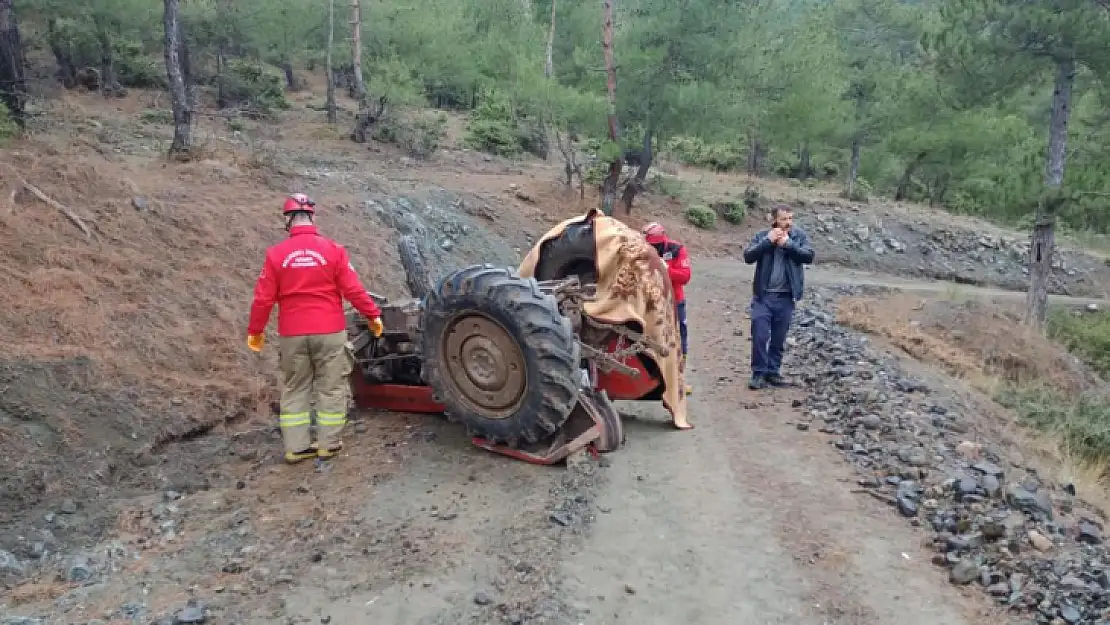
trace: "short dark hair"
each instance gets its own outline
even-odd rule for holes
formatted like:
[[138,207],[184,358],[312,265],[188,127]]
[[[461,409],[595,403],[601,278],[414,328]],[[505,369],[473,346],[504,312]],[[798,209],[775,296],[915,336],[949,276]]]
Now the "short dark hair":
[[771,218],[774,219],[779,217],[783,213],[793,213],[793,208],[789,205],[784,203],[780,203],[773,206],[771,210]]

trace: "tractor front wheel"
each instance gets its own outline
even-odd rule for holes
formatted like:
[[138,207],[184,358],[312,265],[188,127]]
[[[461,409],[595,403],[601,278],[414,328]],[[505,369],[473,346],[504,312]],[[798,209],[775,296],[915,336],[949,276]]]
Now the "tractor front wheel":
[[422,317],[420,339],[426,379],[438,401],[446,406],[448,418],[465,424],[470,432],[491,441],[517,447],[523,442],[535,443],[561,428],[575,406],[578,388],[580,348],[569,321],[560,314],[555,298],[541,291],[535,279],[525,279],[504,268],[485,265],[468,267],[445,277],[428,293]]

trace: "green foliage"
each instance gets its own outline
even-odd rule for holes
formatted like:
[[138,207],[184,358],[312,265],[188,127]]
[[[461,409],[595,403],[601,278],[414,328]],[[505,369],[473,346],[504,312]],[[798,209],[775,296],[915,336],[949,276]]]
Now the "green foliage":
[[139,114],[143,122],[158,125],[169,125],[174,123],[172,110],[166,109],[146,109]]
[[702,205],[695,205],[688,208],[685,213],[686,220],[699,229],[714,229],[716,220],[716,214],[713,209]]
[[284,110],[291,107],[284,94],[284,79],[277,71],[264,66],[260,63],[243,59],[235,59],[228,63],[226,71],[225,93],[230,106],[245,108],[248,115],[262,116],[271,114],[276,110]]
[[735,146],[723,144],[709,144],[697,137],[677,136],[667,142],[665,150],[677,160],[686,165],[708,168],[720,172],[736,170],[742,168],[746,162],[746,155],[739,146]]
[[416,158],[425,159],[433,155],[439,148],[446,137],[447,125],[447,116],[443,113],[421,112],[408,119],[388,118],[376,126],[374,136],[376,140],[395,144],[407,150],[410,155]]
[[494,93],[485,98],[470,118],[466,127],[467,135],[464,140],[467,145],[477,150],[501,156],[515,156],[525,152],[540,156],[546,156],[547,142],[543,127],[535,117],[515,108],[510,100],[502,95]]
[[741,224],[746,215],[744,204],[737,202],[719,202],[712,205],[716,212],[727,222],[736,225]]
[[10,117],[8,109],[3,103],[0,103],[0,142],[3,142],[18,135],[18,127]]
[[1110,380],[1110,312],[1079,313],[1068,310],[1056,310],[1050,315],[1047,326],[1048,336],[1059,342],[1107,379]]
[[856,202],[865,203],[869,202],[873,189],[870,183],[865,179],[861,177],[857,177],[856,182],[850,194],[846,187],[840,194],[840,196],[851,201]]
[[1057,391],[1039,387],[1023,387],[1019,388],[1009,388],[995,396],[998,403],[1015,410],[1023,423],[1060,437],[1069,450],[1087,459],[1094,460],[1105,460],[1110,454],[1110,399],[1105,390],[1084,392],[1078,396],[1065,396]]
[[[607,101],[600,40],[600,6],[591,2],[558,3],[551,79],[543,71],[551,4],[501,0],[428,0],[418,3],[385,0],[363,4],[363,70],[371,98],[387,97],[390,113],[430,106],[471,111],[466,141],[477,149],[500,155],[547,154],[547,134],[587,138],[587,149],[601,161],[585,172],[589,181],[604,175],[605,163],[651,136],[659,153],[685,164],[721,171],[745,170],[750,154],[761,171],[790,177],[844,180],[852,142],[862,147],[856,201],[878,193],[944,206],[953,211],[1019,224],[1032,212],[1044,184],[1047,123],[1055,59],[1073,56],[1078,67],[1069,130],[1064,187],[1071,193],[1058,212],[1062,224],[1075,231],[1110,232],[1110,99],[1107,9],[1097,3],[1068,0],[940,0],[926,3],[889,0],[833,0],[823,3],[767,2],[738,6],[729,0],[630,0],[616,3],[614,47],[618,64],[617,113],[621,135],[613,143],[607,139]],[[259,115],[285,108],[284,78],[276,67],[319,68],[326,54],[327,10],[318,0],[199,0],[181,5],[193,81],[204,89],[215,87],[217,53],[228,62],[223,72],[234,106]],[[99,68],[105,51],[122,86],[164,89],[161,4],[147,0],[15,0],[33,58],[66,61],[73,71]],[[431,117],[428,124],[385,119],[379,123],[378,135],[418,154],[432,153],[439,139]],[[336,3],[334,62],[339,69],[351,66],[349,4]],[[668,179],[652,183],[655,191],[674,196],[688,196]]]
[[166,70],[163,58],[145,53],[140,42],[131,40],[117,41],[115,48],[114,70],[121,85],[125,87],[158,89],[167,87],[168,81]]

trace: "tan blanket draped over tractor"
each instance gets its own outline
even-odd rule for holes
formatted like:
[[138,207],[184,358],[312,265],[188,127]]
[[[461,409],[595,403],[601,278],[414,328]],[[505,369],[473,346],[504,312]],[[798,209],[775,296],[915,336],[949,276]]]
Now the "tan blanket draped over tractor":
[[688,428],[684,373],[681,363],[681,351],[673,291],[665,263],[640,233],[615,218],[607,217],[594,208],[587,215],[566,220],[549,231],[534,245],[517,270],[522,277],[533,277],[543,243],[560,235],[567,226],[593,220],[598,274],[597,300],[584,304],[584,311],[594,319],[608,324],[621,325],[631,321],[639,324],[650,339],[668,348],[665,357],[649,347],[647,356],[653,359],[661,372],[665,386],[663,397],[664,406],[671,412],[675,427]]

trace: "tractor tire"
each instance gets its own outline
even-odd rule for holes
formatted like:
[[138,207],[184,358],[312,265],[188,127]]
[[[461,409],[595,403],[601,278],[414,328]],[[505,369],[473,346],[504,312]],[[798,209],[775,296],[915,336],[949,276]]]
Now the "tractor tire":
[[445,276],[426,297],[419,338],[425,377],[437,401],[445,405],[448,419],[463,423],[471,434],[516,448],[523,442],[536,443],[561,428],[575,407],[580,379],[580,348],[569,321],[560,314],[556,299],[540,290],[535,280],[522,278],[507,269],[478,264]]
[[413,298],[422,299],[432,290],[432,282],[419,246],[415,238],[410,235],[403,235],[398,242],[398,250],[402,266],[405,272],[407,286]]
[[570,224],[558,237],[544,242],[541,249],[540,258],[535,269],[535,276],[538,281],[559,280],[576,274],[584,284],[597,282],[596,247],[593,223]]

